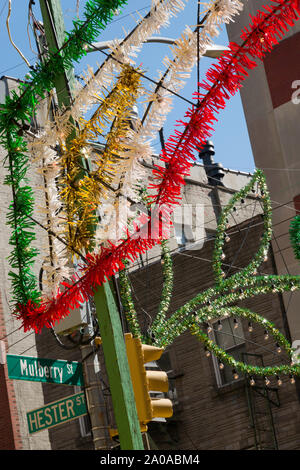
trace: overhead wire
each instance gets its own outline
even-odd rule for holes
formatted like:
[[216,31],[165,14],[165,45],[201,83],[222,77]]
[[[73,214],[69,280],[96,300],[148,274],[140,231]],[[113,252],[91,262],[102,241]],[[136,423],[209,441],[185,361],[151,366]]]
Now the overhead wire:
[[263,350],[276,356],[278,356],[278,353],[275,352],[256,342],[245,337],[243,337],[227,332],[223,331],[223,329],[219,330],[216,329],[212,327],[212,331],[213,331],[218,334],[222,334],[238,339],[243,340],[243,342],[247,342]]
[[[195,103],[172,90],[164,86],[164,85],[160,84],[160,87],[164,88],[167,91],[181,99],[194,107]],[[87,42],[87,43],[95,49],[104,54],[107,58],[110,57],[121,65],[123,66],[127,64],[118,59],[112,56],[96,46],[94,44]],[[151,78],[144,73],[136,69],[134,69],[135,72],[143,78],[149,81],[154,84],[159,85],[159,82]]]
[[[184,99],[186,102],[187,100],[185,98],[175,93],[170,90],[169,90],[166,88],[167,90],[174,94],[178,97]],[[159,84],[160,83],[153,81],[155,80],[150,79],[151,82],[152,80],[152,82],[157,84],[158,86]],[[148,77],[144,77],[148,79],[150,78]],[[189,102],[192,104],[195,104],[191,102]],[[199,28],[198,26],[198,30],[199,32]],[[160,86],[162,86],[161,83]],[[1,16],[1,12],[0,14]],[[102,50],[101,52],[103,52]],[[143,73],[142,75],[144,75]],[[165,88],[164,86],[163,88]],[[198,25],[198,22],[197,23]]]

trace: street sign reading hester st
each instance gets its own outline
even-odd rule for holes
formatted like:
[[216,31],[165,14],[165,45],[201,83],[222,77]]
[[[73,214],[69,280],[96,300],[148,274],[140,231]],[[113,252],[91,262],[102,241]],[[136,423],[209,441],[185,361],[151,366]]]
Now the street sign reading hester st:
[[27,418],[29,433],[32,434],[47,429],[51,428],[68,421],[79,418],[79,417],[87,414],[87,408],[86,408],[84,392],[80,392],[78,393],[67,397],[57,401],[53,402],[42,407],[31,411],[27,413]]
[[7,358],[8,376],[12,379],[42,382],[70,385],[83,385],[82,364],[78,362],[74,361],[58,360],[25,356],[9,355],[8,353]]

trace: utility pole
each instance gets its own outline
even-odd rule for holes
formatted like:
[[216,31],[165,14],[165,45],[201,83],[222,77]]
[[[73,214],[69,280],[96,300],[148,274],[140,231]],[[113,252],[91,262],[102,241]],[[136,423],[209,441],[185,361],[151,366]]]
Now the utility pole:
[[[94,298],[96,307],[96,311],[99,324],[105,362],[110,385],[115,418],[119,434],[121,450],[140,450],[144,449],[137,413],[127,357],[125,343],[118,309],[111,283],[107,281],[97,291]],[[57,50],[62,46],[65,35],[63,16],[60,0],[40,0],[40,6],[42,14],[46,38],[49,50]],[[70,107],[72,98],[72,83],[74,79],[73,70],[64,70],[57,76],[55,85],[59,106]],[[93,421],[95,421],[94,429],[100,430],[103,426],[103,415],[95,405],[94,390],[87,399],[93,428]]]

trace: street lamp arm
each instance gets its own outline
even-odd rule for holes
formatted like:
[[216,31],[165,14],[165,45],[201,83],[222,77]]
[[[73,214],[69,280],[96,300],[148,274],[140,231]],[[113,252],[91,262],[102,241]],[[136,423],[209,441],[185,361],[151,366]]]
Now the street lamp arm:
[[[212,58],[217,58],[221,56],[224,51],[228,50],[228,47],[222,45],[218,45],[212,44],[214,45],[209,46],[204,54],[204,56]],[[107,49],[115,44],[113,40],[108,41],[98,42],[87,48],[87,52],[94,52],[103,50]],[[144,43],[157,43],[173,45],[177,41],[171,38],[165,37],[149,37]]]

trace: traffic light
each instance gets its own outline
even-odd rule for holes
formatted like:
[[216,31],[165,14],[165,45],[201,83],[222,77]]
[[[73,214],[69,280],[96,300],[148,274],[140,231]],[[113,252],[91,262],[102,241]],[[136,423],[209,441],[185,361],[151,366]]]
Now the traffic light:
[[130,332],[125,335],[125,340],[127,355],[130,371],[138,416],[142,432],[147,430],[146,423],[157,417],[166,418],[171,417],[173,413],[172,403],[171,400],[163,398],[156,398],[150,397],[150,391],[154,391],[167,392],[169,387],[167,374],[162,371],[158,371],[146,370],[144,364],[149,362],[158,360],[163,353],[164,349],[144,344],[142,344],[139,338],[134,338]]

